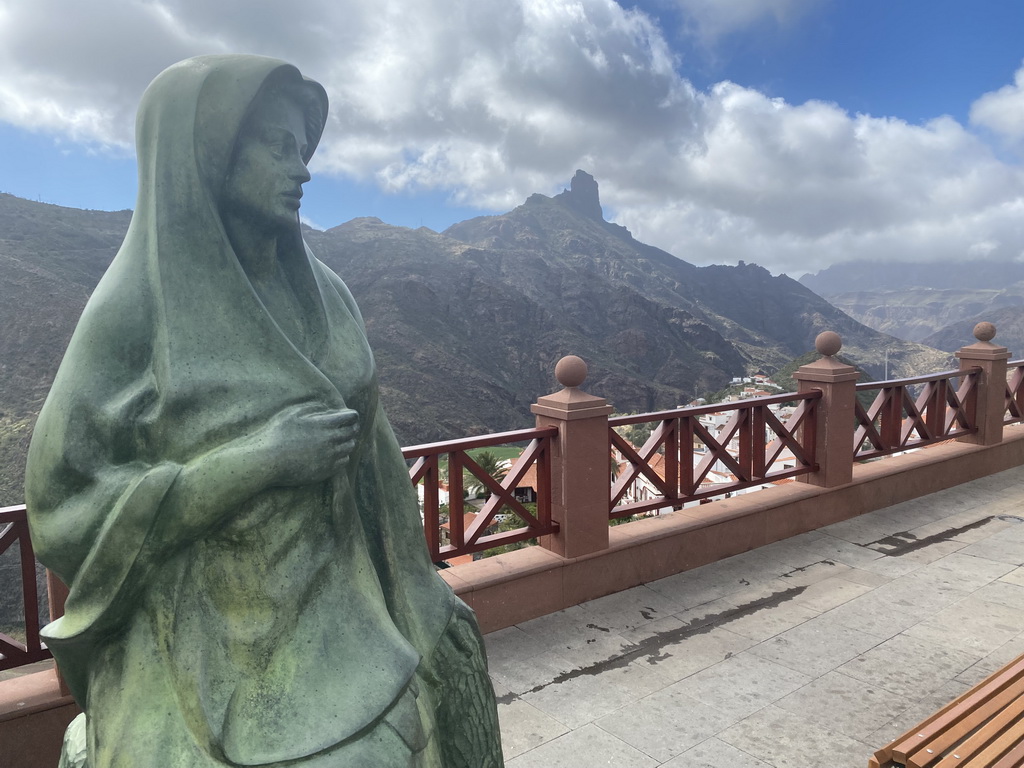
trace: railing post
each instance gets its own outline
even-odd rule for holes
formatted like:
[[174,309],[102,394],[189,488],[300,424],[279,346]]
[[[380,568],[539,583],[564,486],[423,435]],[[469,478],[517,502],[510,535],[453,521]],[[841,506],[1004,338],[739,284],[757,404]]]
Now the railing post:
[[556,380],[565,388],[558,392],[541,398],[530,408],[536,416],[536,427],[557,426],[558,434],[553,443],[551,462],[551,479],[552,519],[559,524],[559,532],[541,538],[542,546],[563,557],[572,558],[607,549],[608,541],[610,495],[610,448],[608,417],[612,410],[605,399],[587,394],[578,388],[587,376],[587,364],[578,357],[570,355],[561,359],[555,367]]
[[1004,422],[1007,362],[1010,354],[1006,347],[995,345],[991,340],[996,336],[996,327],[990,322],[981,322],[976,325],[973,332],[977,342],[962,348],[954,354],[960,361],[960,370],[981,367],[981,373],[975,392],[975,420],[977,427],[976,433],[959,437],[959,441],[981,445],[993,445],[1001,442]]
[[[50,620],[54,621],[64,615],[64,607],[70,590],[59,577],[47,568],[46,573],[46,579]],[[55,661],[57,677],[61,694],[65,696],[70,695],[70,691]]]
[[855,421],[856,381],[860,374],[854,367],[840,362],[833,357],[841,350],[842,342],[838,333],[827,331],[818,335],[815,341],[816,349],[823,357],[816,362],[800,367],[794,375],[800,394],[819,389],[823,394],[817,405],[815,447],[815,458],[819,471],[799,476],[800,481],[824,487],[835,487],[852,481]]

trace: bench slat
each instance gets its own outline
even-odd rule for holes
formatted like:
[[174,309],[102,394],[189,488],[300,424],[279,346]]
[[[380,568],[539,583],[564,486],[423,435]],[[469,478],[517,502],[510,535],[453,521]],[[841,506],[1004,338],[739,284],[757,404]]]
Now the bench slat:
[[[982,735],[976,742],[979,749],[984,747],[987,742],[984,737],[988,733],[990,739],[999,729],[993,730],[993,722],[1000,717],[1002,712],[1024,694],[1024,678],[1021,678],[997,693],[998,687],[984,688],[980,691],[988,697],[973,705],[945,729],[933,734],[931,738],[918,743],[913,753],[905,755],[908,768],[928,768],[938,762],[947,750],[970,736],[969,741],[975,737],[970,734],[980,727]],[[898,749],[893,752],[897,760],[904,756]],[[968,749],[969,754],[973,754],[974,749]]]
[[987,747],[968,763],[957,761],[949,765],[953,768],[957,765],[965,765],[971,768],[987,768],[1011,749],[1024,738],[1024,722],[1020,718],[1020,701],[1016,711],[1009,709],[1005,712],[999,713],[998,719],[1002,721]]
[[1024,765],[1024,741],[1023,741],[992,766],[992,768],[1022,768]]
[[[927,718],[914,728],[906,732],[874,753],[868,768],[889,768],[895,760],[901,764],[907,764],[907,753],[912,754],[925,743],[933,739],[943,731],[969,715],[994,695],[998,695],[1008,687],[1024,679],[1024,654],[1017,658]],[[1010,763],[1000,768],[1012,768]]]

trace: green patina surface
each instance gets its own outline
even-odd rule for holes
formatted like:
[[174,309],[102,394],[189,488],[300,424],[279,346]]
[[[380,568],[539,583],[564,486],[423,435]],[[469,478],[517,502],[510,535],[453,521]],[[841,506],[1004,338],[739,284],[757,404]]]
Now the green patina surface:
[[378,402],[376,370],[358,310],[343,282],[306,249],[297,221],[300,190],[327,113],[324,90],[284,62],[254,56],[210,56],[181,62],[157,77],[142,100],[137,125],[140,185],[136,210],[123,246],[88,303],[33,434],[26,477],[30,522],[38,557],[72,587],[64,617],[45,628],[47,642],[88,718],[69,730],[65,761],[95,767],[266,765],[480,768],[502,765],[495,707],[475,618],[437,576],[427,554],[414,495],[399,448]]

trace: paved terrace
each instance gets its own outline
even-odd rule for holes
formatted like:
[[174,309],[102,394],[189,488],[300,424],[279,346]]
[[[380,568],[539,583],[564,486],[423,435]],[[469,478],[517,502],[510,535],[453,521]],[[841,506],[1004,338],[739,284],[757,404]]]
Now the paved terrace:
[[593,766],[689,768],[865,768],[870,754],[1024,650],[1024,468],[1016,468],[792,538],[731,558],[497,631],[486,636],[508,768],[589,768]]

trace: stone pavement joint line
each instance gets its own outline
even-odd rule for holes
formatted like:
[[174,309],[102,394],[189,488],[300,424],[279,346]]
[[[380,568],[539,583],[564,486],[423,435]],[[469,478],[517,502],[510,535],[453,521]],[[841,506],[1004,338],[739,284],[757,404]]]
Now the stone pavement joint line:
[[874,751],[1024,651],[1024,468],[1018,468],[881,510],[495,632],[485,636],[499,710],[507,768],[791,768],[863,768]]

